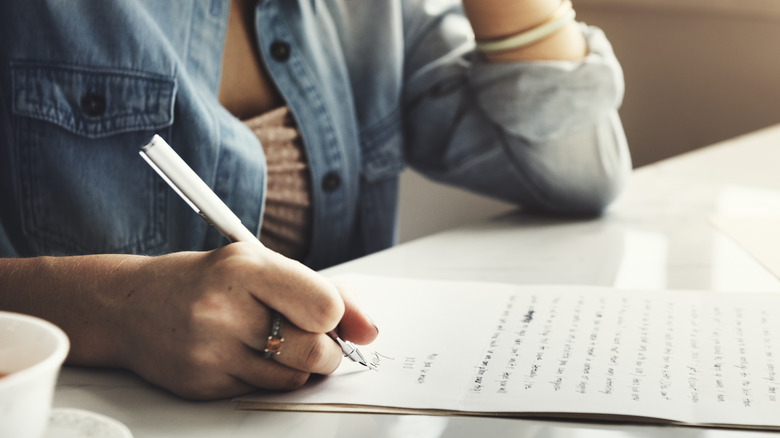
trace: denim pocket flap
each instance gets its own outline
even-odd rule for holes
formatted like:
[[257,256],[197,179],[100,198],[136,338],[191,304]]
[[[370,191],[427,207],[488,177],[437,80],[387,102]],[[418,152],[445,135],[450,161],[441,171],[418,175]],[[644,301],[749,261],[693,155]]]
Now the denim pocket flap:
[[403,152],[403,138],[400,118],[397,112],[371,128],[365,130],[361,135],[363,145],[362,156],[362,176],[368,182],[376,182],[391,177],[396,177],[405,167]]
[[14,114],[51,122],[71,132],[88,137],[95,138],[136,130],[155,130],[171,125],[173,120],[173,108],[176,91],[176,80],[172,77],[142,72],[113,69],[93,68],[25,62],[11,64],[12,78],[12,107]]

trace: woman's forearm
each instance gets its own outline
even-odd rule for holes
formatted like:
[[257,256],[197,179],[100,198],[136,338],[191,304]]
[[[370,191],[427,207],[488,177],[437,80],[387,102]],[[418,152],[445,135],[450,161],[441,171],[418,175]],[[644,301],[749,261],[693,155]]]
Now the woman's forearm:
[[[507,37],[532,28],[548,20],[560,6],[562,0],[528,0],[508,2],[504,0],[463,0],[464,9],[478,41],[492,40]],[[485,53],[486,57],[493,61],[563,60],[581,60],[587,53],[587,43],[576,23],[572,21],[542,40],[530,45],[505,51]]]
[[71,348],[68,361],[75,364],[105,366],[117,366],[115,330],[118,326],[117,312],[123,297],[131,293],[133,288],[132,271],[146,257],[121,255],[96,255],[92,256],[58,257],[44,257],[9,259],[0,259],[0,309],[33,315],[50,321],[61,327],[71,337]]

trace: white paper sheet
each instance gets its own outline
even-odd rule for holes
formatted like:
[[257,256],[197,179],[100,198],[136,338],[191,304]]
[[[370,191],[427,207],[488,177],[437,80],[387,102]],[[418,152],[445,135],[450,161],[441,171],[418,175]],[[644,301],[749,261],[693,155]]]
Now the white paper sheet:
[[740,427],[780,427],[777,374],[780,343],[780,295],[673,291],[633,291],[581,286],[532,286],[397,279],[350,275],[363,307],[382,329],[378,341],[362,349],[377,370],[371,371],[345,360],[335,375],[314,379],[300,390],[284,393],[261,393],[239,398],[241,408],[376,412],[392,408],[399,412],[495,415],[540,415],[657,420],[703,425],[716,424]]

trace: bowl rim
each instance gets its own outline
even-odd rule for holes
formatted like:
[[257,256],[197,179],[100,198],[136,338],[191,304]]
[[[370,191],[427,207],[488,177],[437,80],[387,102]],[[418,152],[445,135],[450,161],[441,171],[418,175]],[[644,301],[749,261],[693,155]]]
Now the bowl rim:
[[0,379],[0,388],[11,386],[47,371],[59,369],[64,362],[70,348],[70,343],[69,339],[63,330],[59,327],[51,322],[35,316],[14,312],[0,310],[0,320],[20,321],[26,324],[30,324],[43,329],[51,334],[55,338],[56,344],[56,348],[42,360],[29,367],[16,371],[11,372]]

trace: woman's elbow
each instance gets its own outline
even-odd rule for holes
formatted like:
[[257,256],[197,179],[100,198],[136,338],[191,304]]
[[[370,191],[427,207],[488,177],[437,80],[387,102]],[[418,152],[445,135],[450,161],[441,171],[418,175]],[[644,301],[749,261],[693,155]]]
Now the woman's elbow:
[[540,166],[535,166],[537,195],[535,205],[528,205],[529,209],[559,214],[589,216],[596,216],[602,214],[624,189],[631,172],[631,160],[625,136],[617,114],[609,118],[565,138],[551,141],[539,148],[550,150]]

